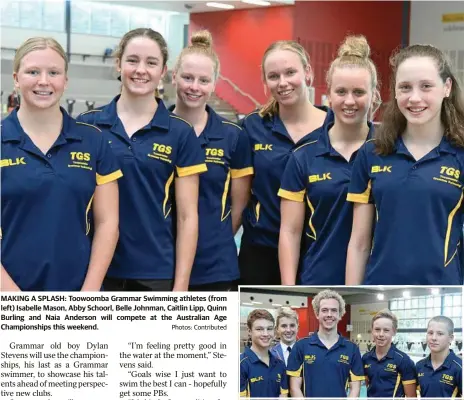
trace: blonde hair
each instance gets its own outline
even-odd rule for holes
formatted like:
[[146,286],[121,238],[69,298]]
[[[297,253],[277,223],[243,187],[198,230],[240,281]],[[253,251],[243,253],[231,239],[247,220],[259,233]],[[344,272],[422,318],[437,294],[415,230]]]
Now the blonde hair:
[[450,336],[452,336],[454,333],[454,325],[453,321],[449,318],[445,316],[443,316],[439,315],[441,316],[436,316],[430,319],[427,325],[427,330],[431,322],[434,322],[443,323],[446,327]]
[[22,43],[16,51],[13,63],[13,72],[17,73],[19,71],[21,62],[24,57],[28,54],[34,51],[40,50],[44,50],[50,48],[58,53],[63,59],[65,63],[65,71],[67,74],[68,68],[68,60],[65,52],[63,48],[54,38],[50,37],[32,37]]
[[396,331],[398,327],[398,320],[396,316],[388,309],[382,309],[373,316],[371,326],[373,327],[374,322],[379,319],[382,318],[390,319],[391,320],[393,325],[393,329]]
[[173,69],[176,74],[180,68],[182,61],[183,57],[189,54],[199,54],[204,55],[208,57],[213,61],[214,77],[214,81],[218,80],[220,69],[220,64],[219,59],[216,53],[212,47],[213,41],[212,36],[210,32],[206,30],[201,30],[193,34],[191,38],[191,44],[182,50],[177,59],[175,65]]
[[341,318],[345,313],[346,312],[345,308],[346,304],[343,298],[336,292],[332,290],[327,289],[320,292],[313,298],[312,302],[312,306],[316,316],[319,314],[320,308],[320,304],[321,300],[334,299],[338,301],[339,305],[339,313]]
[[[266,59],[270,53],[276,50],[285,50],[293,52],[299,56],[302,64],[305,69],[310,66],[310,57],[309,55],[302,45],[294,41],[287,40],[283,40],[272,43],[266,50],[263,56],[261,67],[262,79],[264,83],[265,79],[265,70],[264,66]],[[259,114],[262,118],[267,115],[271,117],[274,115],[278,114],[278,104],[276,100],[271,97],[265,105],[260,109]],[[311,76],[311,81],[309,86],[311,86],[313,80],[313,76]]]
[[281,307],[278,311],[276,319],[276,329],[279,325],[281,317],[282,318],[286,318],[293,319],[295,320],[297,325],[299,325],[299,322],[298,315],[292,308],[288,307]]
[[370,47],[366,38],[362,35],[355,36],[347,36],[338,49],[338,56],[332,62],[326,75],[326,81],[328,89],[330,90],[332,81],[332,78],[335,68],[353,67],[364,68],[370,73],[371,79],[371,87],[373,94],[373,100],[368,119],[371,119],[382,103],[379,88],[379,84],[377,70],[375,65],[370,57]]

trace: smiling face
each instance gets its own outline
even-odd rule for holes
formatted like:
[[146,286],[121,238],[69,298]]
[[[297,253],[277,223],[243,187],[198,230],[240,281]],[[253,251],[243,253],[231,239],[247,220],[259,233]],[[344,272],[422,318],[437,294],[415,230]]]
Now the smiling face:
[[299,55],[293,51],[277,49],[270,52],[265,59],[263,68],[264,78],[264,82],[266,86],[270,91],[274,99],[282,106],[288,107],[307,99],[307,84],[311,77],[311,72],[309,66],[305,68]]
[[166,72],[166,67],[163,67],[163,55],[157,42],[145,36],[139,36],[133,38],[128,42],[120,59],[117,60],[118,70],[121,74],[121,80],[123,85],[123,89],[132,95],[139,96],[153,95],[161,79]]
[[373,322],[372,331],[373,340],[377,348],[387,348],[391,345],[393,337],[396,333],[393,325],[393,321],[389,318],[378,318]]
[[296,340],[298,329],[298,325],[297,321],[293,318],[281,317],[276,328],[276,332],[280,339],[282,343],[288,346],[293,344]]
[[34,50],[28,53],[21,59],[18,71],[13,74],[15,88],[20,91],[22,98],[21,103],[30,108],[43,109],[47,109],[58,105],[65,89],[67,84],[66,66],[65,61],[58,52],[48,47],[49,48],[38,50]]
[[347,66],[335,68],[331,77],[329,99],[330,104],[335,114],[336,122],[353,125],[358,124],[367,123],[369,109],[372,104],[373,93],[370,73],[366,68]]
[[274,323],[266,319],[256,319],[253,323],[250,330],[248,328],[248,332],[251,338],[252,344],[253,346],[264,349],[270,347],[272,340],[274,337]]
[[178,71],[173,73],[173,83],[176,89],[177,97],[178,101],[182,102],[188,108],[204,108],[208,99],[209,99],[215,88],[214,72],[214,64],[211,58],[202,54],[191,53],[183,56]]
[[441,111],[443,100],[451,92],[451,82],[448,78],[446,82],[441,79],[436,62],[431,57],[423,57],[415,56],[407,59],[400,64],[397,71],[395,89],[397,104],[401,112],[407,120],[408,124],[419,126],[419,125],[436,124],[440,119]]
[[321,299],[319,307],[319,312],[317,316],[319,323],[320,328],[326,331],[331,331],[337,329],[337,325],[341,318],[339,308],[340,307],[338,301],[332,298],[330,299]]
[[427,330],[427,343],[429,348],[432,353],[439,353],[444,351],[448,349],[453,339],[453,335],[449,332],[446,324],[442,322],[432,321],[429,324]]

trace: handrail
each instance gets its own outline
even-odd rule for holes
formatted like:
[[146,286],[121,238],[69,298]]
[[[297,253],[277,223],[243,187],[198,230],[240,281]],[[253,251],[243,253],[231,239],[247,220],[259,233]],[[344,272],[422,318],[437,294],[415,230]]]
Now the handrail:
[[256,108],[260,108],[261,106],[261,104],[249,94],[243,91],[233,82],[228,78],[227,78],[220,74],[219,77],[221,79],[228,83],[230,85],[231,85],[234,90],[243,96],[248,98],[256,107]]

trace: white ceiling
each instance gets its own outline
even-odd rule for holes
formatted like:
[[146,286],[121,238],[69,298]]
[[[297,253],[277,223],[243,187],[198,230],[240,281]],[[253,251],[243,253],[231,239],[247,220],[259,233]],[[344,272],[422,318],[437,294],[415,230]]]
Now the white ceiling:
[[[249,4],[238,1],[210,0],[206,1],[176,1],[178,0],[164,1],[153,0],[141,1],[123,0],[119,1],[97,0],[91,0],[94,1],[103,1],[107,3],[112,3],[120,5],[127,5],[153,9],[167,11],[196,13],[199,12],[204,12],[225,11],[218,8],[214,8],[206,6],[206,2],[210,1],[234,5],[236,9],[259,8],[266,8],[266,7]],[[279,6],[289,4],[294,4],[294,0],[267,0],[271,2],[271,6]]]

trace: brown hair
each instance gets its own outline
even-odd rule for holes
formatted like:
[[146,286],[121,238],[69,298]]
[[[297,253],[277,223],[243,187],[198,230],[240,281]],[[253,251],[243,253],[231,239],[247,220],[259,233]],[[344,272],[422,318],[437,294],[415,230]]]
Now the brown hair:
[[398,327],[398,320],[396,316],[388,309],[382,309],[373,316],[371,326],[373,327],[375,321],[381,318],[391,319],[393,325],[393,329],[396,331]]
[[453,144],[464,149],[464,103],[462,90],[449,62],[443,53],[436,46],[416,44],[409,46],[398,51],[390,57],[390,64],[392,68],[392,73],[390,83],[390,99],[384,111],[382,124],[376,131],[376,138],[375,143],[377,154],[386,155],[392,153],[397,139],[405,130],[408,122],[399,109],[395,98],[396,86],[396,77],[399,66],[406,60],[412,57],[428,57],[435,61],[437,66],[439,75],[443,82],[450,78],[452,85],[450,95],[443,100],[441,111],[441,121],[445,128],[444,133],[445,137]]
[[212,47],[213,40],[210,32],[206,30],[202,30],[194,33],[191,38],[191,44],[182,50],[177,59],[173,69],[176,74],[181,65],[182,60],[185,55],[192,54],[200,54],[204,55],[208,57],[213,61],[214,69],[214,82],[219,78],[220,64],[219,59],[216,53]]
[[431,322],[436,322],[445,324],[447,329],[450,336],[452,336],[454,332],[454,325],[453,321],[449,318],[445,316],[443,316],[439,315],[441,316],[436,316],[430,319],[427,325],[427,330]]
[[[301,61],[304,68],[310,67],[310,59],[309,55],[305,49],[298,43],[294,41],[287,40],[283,40],[272,43],[266,50],[263,56],[261,67],[262,77],[263,83],[265,80],[265,72],[264,65],[267,57],[272,51],[277,50],[287,50],[295,53],[299,56]],[[262,117],[267,116],[265,115],[272,116],[278,114],[278,104],[276,100],[271,97],[265,105],[260,109],[259,114]],[[311,82],[312,84],[313,77],[311,77]]]
[[270,312],[266,310],[262,309],[255,309],[248,315],[247,322],[247,328],[251,330],[254,322],[259,319],[264,319],[269,321],[275,324],[275,322],[274,318]]
[[118,46],[113,53],[113,57],[120,60],[124,52],[129,41],[137,37],[146,37],[152,40],[157,43],[159,47],[163,57],[163,68],[165,67],[168,60],[168,49],[166,41],[160,33],[149,28],[138,28],[132,30],[128,32],[122,37]]
[[370,47],[366,38],[362,35],[356,36],[347,36],[339,48],[337,57],[332,62],[326,75],[327,88],[330,90],[332,81],[332,78],[335,68],[354,67],[363,68],[367,69],[371,77],[371,87],[373,94],[373,99],[368,118],[371,119],[380,106],[381,104],[381,100],[377,70],[375,65],[370,57]]
[[32,37],[27,40],[23,43],[20,46],[16,51],[13,63],[13,72],[17,73],[19,71],[21,62],[24,57],[29,53],[38,50],[44,50],[50,48],[57,52],[63,59],[65,63],[65,71],[67,74],[68,68],[68,60],[65,52],[63,48],[54,38],[48,37]]
[[320,304],[321,300],[332,299],[334,299],[338,301],[339,305],[339,313],[341,318],[345,313],[346,312],[345,307],[345,302],[341,295],[340,295],[336,292],[332,290],[327,289],[320,292],[313,298],[312,302],[312,306],[316,316],[319,314],[320,308]]

